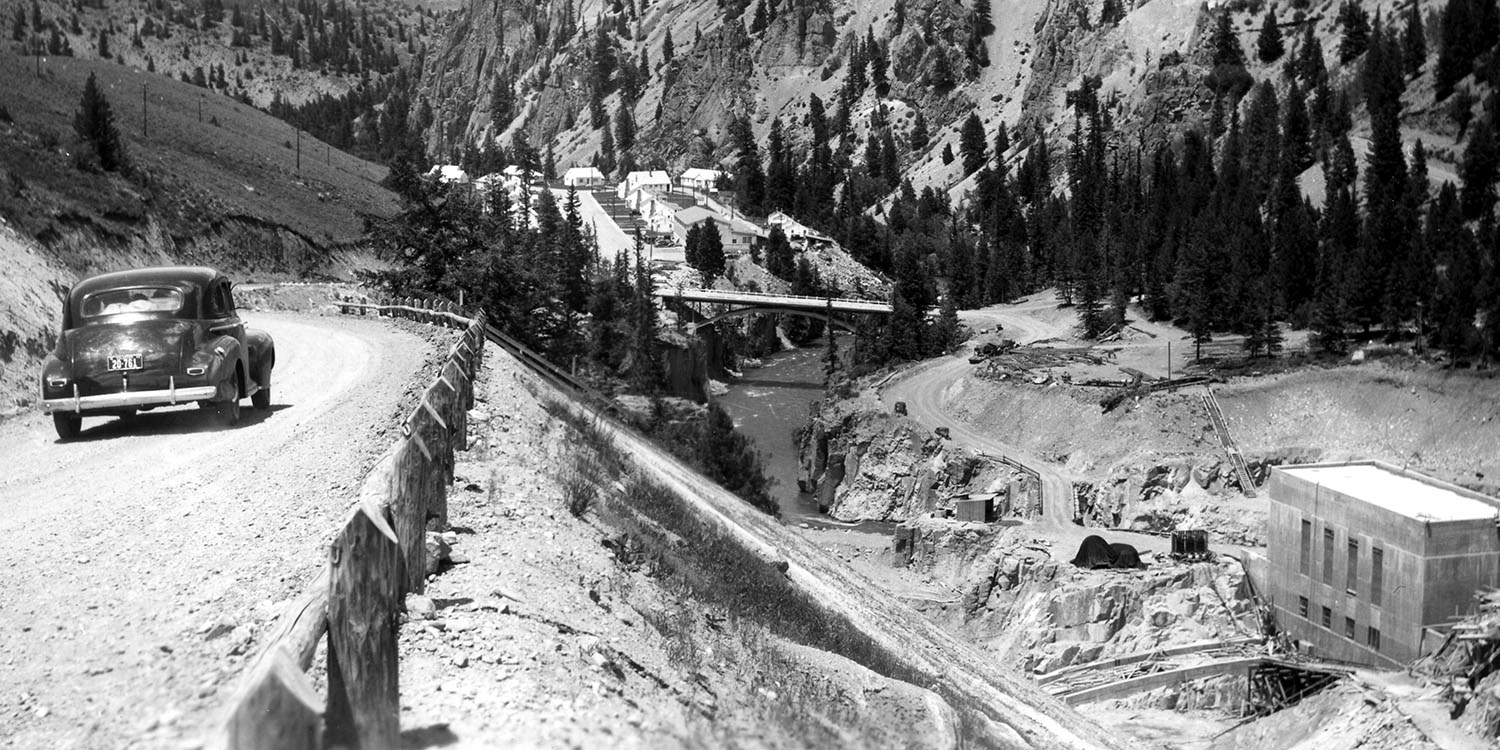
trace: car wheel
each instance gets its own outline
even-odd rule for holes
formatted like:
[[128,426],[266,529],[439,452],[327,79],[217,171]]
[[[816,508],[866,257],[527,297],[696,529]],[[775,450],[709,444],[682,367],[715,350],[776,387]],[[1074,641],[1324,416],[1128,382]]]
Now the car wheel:
[[252,397],[252,405],[259,410],[269,410],[271,403],[271,392],[269,387],[261,387]]
[[236,398],[229,401],[223,402],[216,405],[216,415],[220,424],[224,427],[233,427],[239,422],[241,411],[240,399]]
[[74,439],[79,435],[81,428],[81,417],[75,414],[53,414],[54,427],[60,440],[67,441]]

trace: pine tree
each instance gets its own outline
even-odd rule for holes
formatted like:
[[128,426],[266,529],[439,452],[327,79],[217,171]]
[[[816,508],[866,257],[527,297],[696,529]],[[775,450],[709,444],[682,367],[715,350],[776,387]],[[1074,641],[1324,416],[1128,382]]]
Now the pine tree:
[[99,32],[97,47],[98,58],[108,60],[111,56],[109,45],[109,40],[107,30],[101,28]]
[[1491,212],[1495,202],[1494,190],[1500,170],[1500,148],[1497,148],[1496,135],[1490,114],[1486,113],[1479,118],[1472,127],[1460,167],[1460,176],[1462,181],[1461,206],[1463,217],[1471,221]]
[[1232,27],[1232,20],[1228,11],[1222,11],[1217,15],[1215,29],[1212,37],[1213,61],[1214,65],[1244,66],[1244,55],[1238,39]]
[[963,124],[960,133],[960,151],[965,175],[972,174],[985,164],[986,158],[985,150],[986,146],[982,121],[976,112],[972,112]]
[[674,56],[674,48],[672,36],[670,28],[665,31],[662,50],[662,59],[664,64],[670,64]]
[[793,249],[787,237],[779,225],[773,225],[769,232],[765,250],[765,267],[767,272],[776,277],[785,280],[790,280],[795,270],[795,257]]
[[995,31],[992,19],[992,13],[991,0],[975,0],[972,14],[974,35],[981,38],[986,37]]
[[15,41],[24,41],[27,25],[26,16],[25,12],[21,7],[17,7],[12,27],[12,39]]
[[1468,75],[1479,52],[1475,36],[1476,25],[1482,24],[1480,7],[1486,0],[1450,0],[1442,13],[1438,55],[1434,76],[1435,98],[1441,100],[1450,95],[1458,81]]
[[76,134],[91,147],[99,167],[106,171],[118,171],[127,165],[123,142],[115,126],[109,102],[99,87],[95,77],[92,72],[86,82],[79,108],[75,113],[73,125]]
[[1427,56],[1426,34],[1422,19],[1420,0],[1412,0],[1407,9],[1406,21],[1402,39],[1402,55],[1406,76],[1413,77],[1420,75],[1422,68],[1425,64]]
[[1347,64],[1363,54],[1368,47],[1371,28],[1369,16],[1358,0],[1343,0],[1338,12],[1337,21],[1341,30],[1339,49],[1340,63]]
[[1306,23],[1292,66],[1306,90],[1313,90],[1326,83],[1327,73],[1321,42],[1314,32],[1315,24]]
[[925,116],[918,110],[911,129],[909,133],[909,146],[912,152],[920,152],[926,149],[929,142],[930,136]]
[[703,276],[705,286],[711,286],[714,280],[723,275],[726,267],[726,260],[721,236],[717,224],[713,219],[702,221],[701,226],[697,256],[698,260],[697,268]]
[[955,157],[951,148],[951,144],[945,143],[942,150],[940,157],[943,164],[947,165],[952,163]]
[[635,132],[635,125],[628,107],[623,105],[616,111],[615,124],[615,147],[622,153],[632,148],[634,144]]
[[1257,51],[1259,59],[1264,63],[1270,63],[1279,59],[1285,52],[1284,44],[1278,23],[1274,8],[1267,10],[1257,41]]
[[749,34],[756,35],[761,33],[767,28],[767,14],[764,0],[756,0],[752,20],[749,27]]

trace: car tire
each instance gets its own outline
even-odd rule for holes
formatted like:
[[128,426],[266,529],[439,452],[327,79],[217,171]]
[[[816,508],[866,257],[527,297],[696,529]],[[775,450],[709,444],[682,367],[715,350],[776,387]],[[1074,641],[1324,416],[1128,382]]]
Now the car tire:
[[76,414],[53,414],[54,427],[58,436],[61,441],[69,441],[77,438],[81,430],[81,417]]
[[216,404],[215,413],[219,423],[222,427],[231,428],[238,424],[241,414],[241,406],[239,398],[234,399]]
[[271,392],[269,387],[262,387],[252,395],[252,405],[259,410],[268,410],[271,405]]

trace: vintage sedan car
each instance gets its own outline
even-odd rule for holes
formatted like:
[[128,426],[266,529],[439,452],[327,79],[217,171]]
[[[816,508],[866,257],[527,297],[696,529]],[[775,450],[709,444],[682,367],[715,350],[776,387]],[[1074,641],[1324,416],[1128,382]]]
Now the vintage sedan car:
[[230,427],[240,419],[240,400],[248,396],[257,409],[269,409],[271,376],[275,360],[274,342],[266,332],[247,328],[236,311],[229,278],[207,267],[157,267],[96,275],[80,282],[66,295],[61,338],[43,363],[41,375],[42,409],[52,415],[58,436],[65,441],[77,437],[84,416],[128,416],[157,407],[192,404],[211,409],[222,423]]

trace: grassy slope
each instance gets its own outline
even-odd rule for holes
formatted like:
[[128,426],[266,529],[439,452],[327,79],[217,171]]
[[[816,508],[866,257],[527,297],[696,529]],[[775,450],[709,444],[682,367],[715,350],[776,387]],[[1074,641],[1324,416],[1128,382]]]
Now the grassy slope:
[[[36,135],[50,130],[60,136],[63,150],[71,149],[71,121],[88,74],[95,73],[111,104],[132,161],[152,173],[155,190],[143,198],[131,194],[145,192],[134,186],[101,186],[102,177],[79,174],[60,153],[41,149],[10,132],[0,153],[0,170],[25,183],[19,195],[0,196],[0,212],[33,234],[42,235],[52,214],[71,211],[87,216],[110,213],[112,207],[98,205],[101,189],[128,204],[153,204],[170,209],[162,217],[169,231],[180,237],[226,216],[245,216],[283,226],[318,244],[351,240],[361,233],[360,212],[389,213],[397,207],[393,195],[378,184],[386,170],[303,136],[301,173],[296,172],[295,131],[283,122],[223,96],[131,68],[95,60],[43,58],[41,79],[35,76],[35,58],[20,58],[10,49],[0,54],[0,79],[8,83],[0,93],[0,104],[8,108],[20,129]],[[146,136],[142,134],[142,85],[149,104]]]

